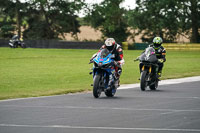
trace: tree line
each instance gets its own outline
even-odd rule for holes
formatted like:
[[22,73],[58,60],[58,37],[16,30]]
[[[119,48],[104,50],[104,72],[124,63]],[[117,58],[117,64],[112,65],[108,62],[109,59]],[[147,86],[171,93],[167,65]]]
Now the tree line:
[[[16,33],[26,39],[58,39],[66,33],[70,33],[76,39],[78,39],[76,34],[80,32],[79,28],[83,23],[101,31],[102,33],[102,40],[107,37],[114,37],[118,42],[126,41],[129,36],[142,35],[141,39],[144,42],[152,41],[152,37],[158,36],[162,37],[165,42],[176,42],[176,39],[181,35],[186,36],[193,43],[200,43],[200,0],[136,0],[136,8],[131,10],[120,6],[120,4],[125,0],[103,0],[100,4],[87,5],[85,0],[0,0],[0,38],[10,38]],[[83,9],[86,15],[84,18],[80,18],[78,15]],[[131,30],[135,32],[131,34]]]

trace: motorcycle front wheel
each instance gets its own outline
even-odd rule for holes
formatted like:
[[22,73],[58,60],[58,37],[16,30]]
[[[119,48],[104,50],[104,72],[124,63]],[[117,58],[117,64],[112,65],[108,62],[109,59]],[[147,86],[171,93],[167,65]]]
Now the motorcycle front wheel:
[[147,86],[147,80],[146,82],[147,78],[146,80],[147,75],[147,71],[142,71],[141,74],[140,83],[140,87],[142,91],[145,91]]
[[22,48],[26,48],[26,45],[24,44],[21,45]]
[[100,87],[102,83],[101,82],[101,76],[99,75],[95,75],[94,79],[93,90],[93,95],[95,98],[99,98],[101,94],[101,87]]

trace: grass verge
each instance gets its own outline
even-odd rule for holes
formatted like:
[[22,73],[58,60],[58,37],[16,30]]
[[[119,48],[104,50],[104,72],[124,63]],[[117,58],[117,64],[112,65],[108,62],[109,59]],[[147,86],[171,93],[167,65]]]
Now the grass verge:
[[[0,48],[0,99],[6,99],[24,97],[31,97],[52,95],[59,94],[63,94],[77,92],[87,91],[93,88],[89,85],[93,82],[92,77],[89,73],[92,66],[88,64],[90,57],[98,50],[88,50],[54,49],[34,49],[30,48],[26,49],[20,49]],[[162,79],[167,79],[184,77],[195,76],[200,75],[200,51],[167,51],[167,61],[165,64],[163,72]],[[125,64],[123,68],[123,72],[121,78],[121,84],[130,84],[140,82],[138,81],[139,75],[138,62],[132,61],[143,51],[127,50],[124,51]]]

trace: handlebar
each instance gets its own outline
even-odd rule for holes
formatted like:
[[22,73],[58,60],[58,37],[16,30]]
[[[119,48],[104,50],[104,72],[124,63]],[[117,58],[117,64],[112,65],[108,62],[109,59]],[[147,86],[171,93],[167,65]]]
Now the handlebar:
[[122,67],[119,65],[121,64],[116,61],[114,61],[114,65],[118,67]]
[[138,58],[132,61],[134,61],[135,62],[139,60]]
[[94,62],[93,59],[89,61],[91,62],[87,63],[90,64]]

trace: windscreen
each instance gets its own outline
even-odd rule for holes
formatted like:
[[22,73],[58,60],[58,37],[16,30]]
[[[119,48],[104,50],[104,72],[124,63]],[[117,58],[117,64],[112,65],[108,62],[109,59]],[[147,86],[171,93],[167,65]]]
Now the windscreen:
[[145,54],[147,57],[148,57],[153,54],[155,54],[155,52],[154,48],[150,47],[148,47],[147,49],[146,47]]
[[99,54],[100,58],[104,58],[108,56],[109,52],[110,51],[106,49],[102,49]]

